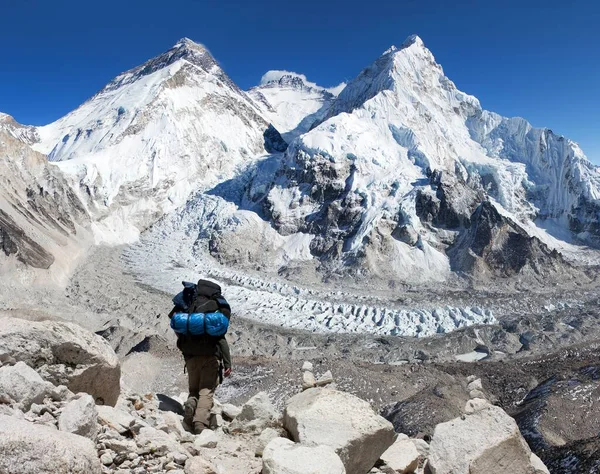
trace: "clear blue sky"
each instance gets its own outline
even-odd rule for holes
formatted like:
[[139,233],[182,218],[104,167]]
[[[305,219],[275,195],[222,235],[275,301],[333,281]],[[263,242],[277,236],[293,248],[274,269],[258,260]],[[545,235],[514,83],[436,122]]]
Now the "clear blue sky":
[[199,1],[129,0],[92,2],[67,0],[4,1],[0,10],[0,110],[14,116],[20,123],[47,124],[76,107],[118,74],[167,49],[184,35],[207,46],[233,80],[244,89],[256,84],[267,69],[286,69],[305,74],[311,80],[327,87],[352,78],[392,44],[399,45],[409,34],[418,33],[459,88],[478,97],[484,107],[507,116],[524,116],[536,126],[546,126],[577,141],[592,160],[600,165],[600,1],[510,0],[499,2],[456,0],[211,0]]

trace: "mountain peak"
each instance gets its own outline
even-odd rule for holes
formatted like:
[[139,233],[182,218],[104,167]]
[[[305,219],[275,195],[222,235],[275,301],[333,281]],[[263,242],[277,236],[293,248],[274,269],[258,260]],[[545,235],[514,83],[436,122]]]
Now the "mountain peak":
[[184,37],[179,40],[176,43],[171,49],[173,50],[178,49],[182,49],[192,51],[201,51],[210,54],[205,46],[190,39],[191,38]]
[[405,49],[410,47],[414,45],[420,47],[425,47],[424,43],[418,35],[414,34],[407,37],[407,38],[402,44],[400,48],[401,49]]
[[184,37],[175,43],[170,49],[147,61],[143,64],[127,71],[118,76],[103,89],[105,92],[133,82],[144,76],[151,74],[159,70],[166,68],[180,60],[184,60],[207,73],[211,73],[219,75],[221,79],[232,85],[231,81],[219,67],[216,61],[206,47],[186,37]]

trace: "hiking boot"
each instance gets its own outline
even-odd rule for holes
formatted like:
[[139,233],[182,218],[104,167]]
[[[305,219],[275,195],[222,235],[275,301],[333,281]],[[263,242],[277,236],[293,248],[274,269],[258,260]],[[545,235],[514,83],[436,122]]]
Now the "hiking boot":
[[184,429],[190,433],[194,434],[193,420],[197,405],[198,401],[196,397],[189,397],[183,404],[184,411],[184,415],[182,424]]
[[206,430],[210,430],[211,429],[204,424],[205,423],[199,422],[195,422],[193,423],[194,429],[194,434],[197,435],[198,435],[203,432],[202,431]]

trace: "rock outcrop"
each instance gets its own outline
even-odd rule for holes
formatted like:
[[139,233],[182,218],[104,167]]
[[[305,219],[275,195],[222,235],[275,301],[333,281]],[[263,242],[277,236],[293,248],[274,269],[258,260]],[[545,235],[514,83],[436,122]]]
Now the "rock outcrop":
[[56,385],[66,385],[73,393],[86,392],[93,396],[97,403],[112,405],[116,404],[120,391],[120,363],[110,345],[100,337],[85,330],[75,324],[49,321],[36,322],[7,317],[0,317],[0,354],[7,353],[15,359],[23,362],[37,370],[44,379]]

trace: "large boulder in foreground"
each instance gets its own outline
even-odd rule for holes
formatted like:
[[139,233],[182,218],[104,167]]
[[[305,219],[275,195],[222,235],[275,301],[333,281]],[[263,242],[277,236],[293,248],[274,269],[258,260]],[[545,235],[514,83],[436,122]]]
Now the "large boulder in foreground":
[[262,474],[345,474],[346,472],[344,465],[339,457],[331,447],[327,446],[304,446],[293,442],[285,438],[278,437],[272,440],[264,449]]
[[101,466],[93,443],[89,439],[76,435],[59,431],[50,427],[31,423],[11,416],[0,415],[0,472],[14,474],[56,474],[60,473],[79,474],[102,474]]
[[347,393],[327,388],[311,388],[289,399],[284,412],[284,424],[294,440],[308,446],[329,445],[340,457],[348,474],[364,474],[372,468],[381,456],[394,442],[396,435],[391,423],[375,413],[367,402]]
[[429,469],[432,474],[490,474],[499,473],[522,474],[537,474],[541,467],[532,465],[532,452],[522,436],[515,421],[500,408],[489,404],[482,404],[478,410],[459,418],[437,425],[430,448]]
[[118,358],[108,343],[102,338],[74,324],[50,321],[37,322],[8,317],[0,317],[0,355],[7,353],[18,361],[22,361],[39,371],[44,379],[56,385],[66,385],[73,393],[86,392],[93,396],[97,402],[115,406],[120,392],[120,366]]

